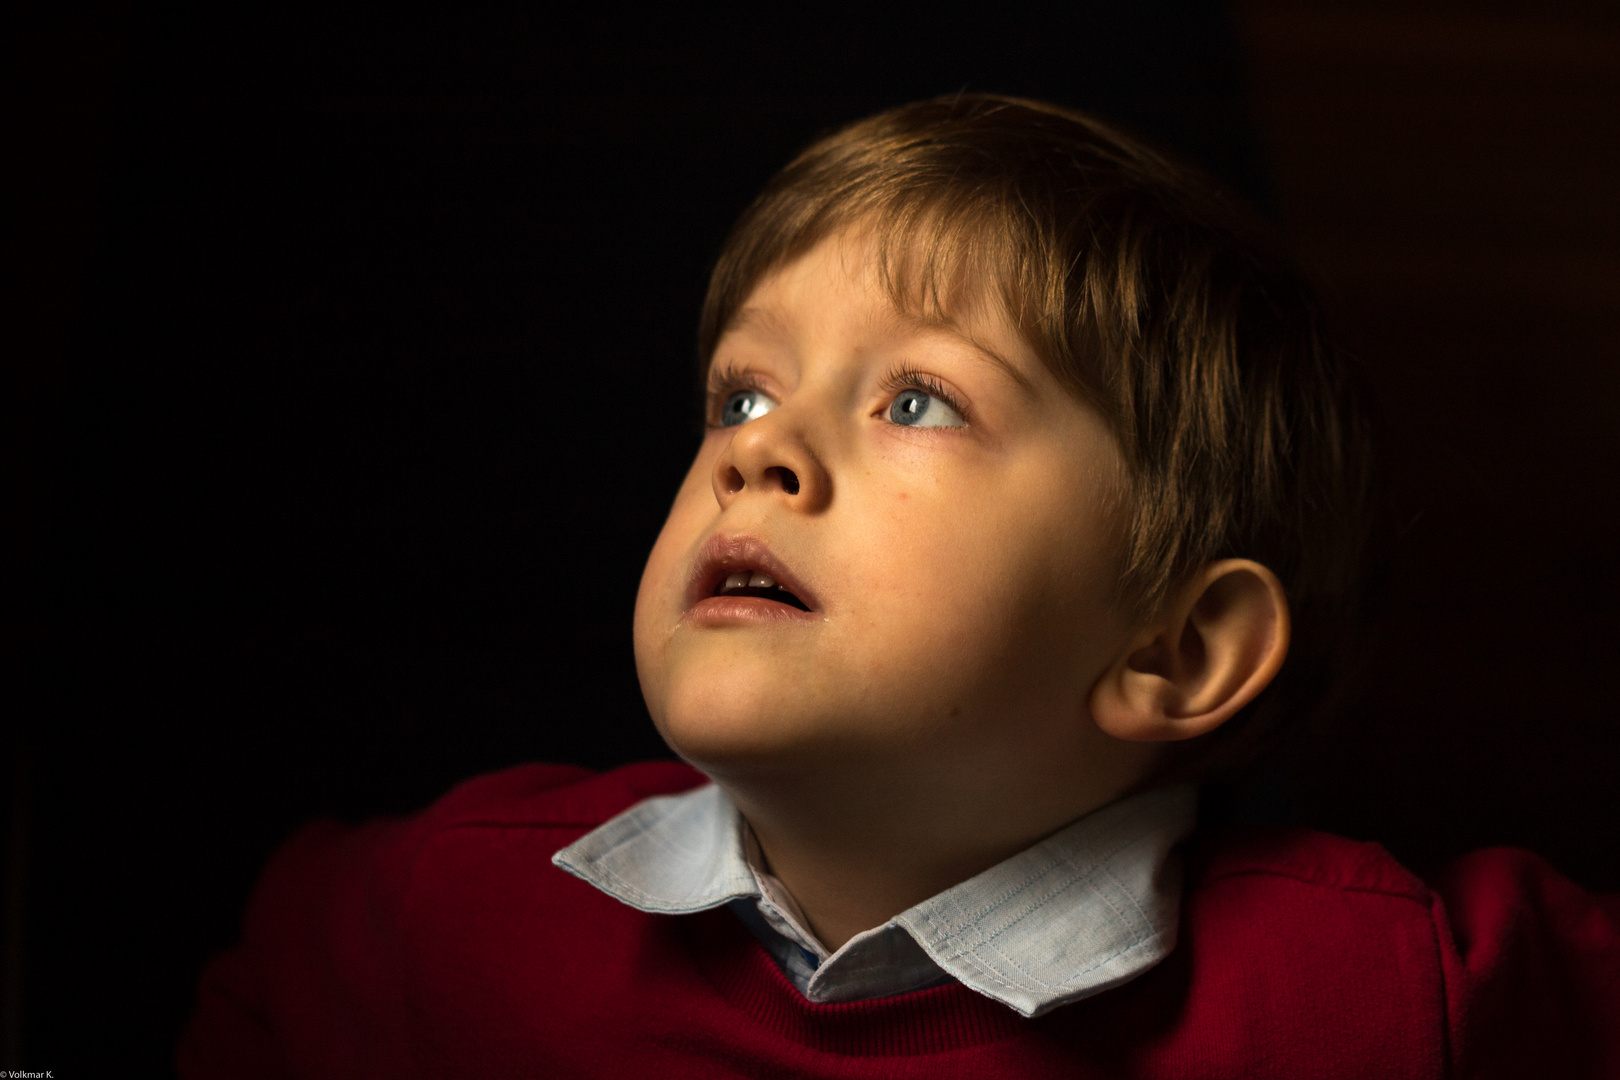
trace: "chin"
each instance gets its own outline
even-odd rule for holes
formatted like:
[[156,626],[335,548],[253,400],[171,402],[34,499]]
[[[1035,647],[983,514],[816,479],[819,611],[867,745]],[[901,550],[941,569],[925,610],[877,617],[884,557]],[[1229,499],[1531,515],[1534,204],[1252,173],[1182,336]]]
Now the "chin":
[[723,773],[739,769],[752,769],[789,759],[803,749],[802,740],[795,735],[792,725],[782,723],[781,719],[757,710],[738,709],[733,702],[729,707],[670,707],[654,720],[664,740],[677,755],[707,773]]

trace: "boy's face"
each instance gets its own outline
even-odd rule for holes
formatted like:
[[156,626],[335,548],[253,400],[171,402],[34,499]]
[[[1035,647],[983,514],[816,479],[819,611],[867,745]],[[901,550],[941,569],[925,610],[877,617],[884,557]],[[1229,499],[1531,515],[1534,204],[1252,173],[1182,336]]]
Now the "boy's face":
[[[865,764],[894,779],[897,793],[917,784],[1038,799],[1037,787],[1070,785],[1108,756],[1086,709],[1090,688],[1127,643],[1131,627],[1112,604],[1121,551],[1117,499],[1123,462],[1103,419],[1061,386],[997,313],[985,309],[962,316],[955,328],[924,323],[899,313],[876,278],[871,250],[856,237],[834,237],[760,283],[717,347],[711,371],[710,426],[647,563],[637,600],[634,649],[651,716],[673,749],[720,780]],[[798,607],[757,573],[787,587],[807,610]]]

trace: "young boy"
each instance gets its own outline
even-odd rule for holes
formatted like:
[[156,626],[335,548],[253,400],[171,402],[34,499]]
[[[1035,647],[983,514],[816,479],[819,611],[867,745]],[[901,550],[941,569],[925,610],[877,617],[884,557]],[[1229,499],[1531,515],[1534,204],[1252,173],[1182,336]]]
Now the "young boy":
[[709,430],[648,561],[634,614],[637,667],[654,722],[685,764],[647,764],[607,773],[536,765],[469,782],[416,819],[306,830],[277,856],[256,892],[240,947],[210,966],[179,1056],[184,1076],[794,1076],[1620,1076],[1620,901],[1588,897],[1529,854],[1487,851],[1425,884],[1373,846],[1297,830],[1194,830],[1194,781],[1248,766],[1302,723],[1331,680],[1354,609],[1368,510],[1367,427],[1343,363],[1324,342],[1301,278],[1206,181],[1085,116],[1033,102],[965,95],[898,108],[826,138],[793,161],[744,215],[718,261],[700,325]]

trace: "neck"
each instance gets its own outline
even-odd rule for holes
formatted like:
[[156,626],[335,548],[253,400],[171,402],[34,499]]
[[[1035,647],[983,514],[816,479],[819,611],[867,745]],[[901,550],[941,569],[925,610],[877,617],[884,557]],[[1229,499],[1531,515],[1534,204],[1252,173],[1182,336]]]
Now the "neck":
[[937,777],[904,776],[894,769],[854,770],[846,768],[826,774],[756,778],[716,777],[755,832],[769,868],[795,898],[811,930],[829,950],[836,950],[855,935],[880,925],[909,908],[985,870],[1127,792],[1138,777],[1134,770],[1123,781],[1086,783],[1071,772],[1060,785],[1026,781],[1019,786],[946,784]]

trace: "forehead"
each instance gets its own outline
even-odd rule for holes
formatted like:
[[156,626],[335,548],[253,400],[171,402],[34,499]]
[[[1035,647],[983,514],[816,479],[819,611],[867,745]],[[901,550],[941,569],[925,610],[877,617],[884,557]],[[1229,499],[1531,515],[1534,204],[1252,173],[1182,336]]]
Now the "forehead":
[[808,251],[765,275],[727,323],[714,352],[721,353],[729,341],[754,341],[791,347],[812,338],[856,339],[865,343],[890,343],[904,339],[931,339],[976,350],[1025,386],[1040,363],[1013,326],[1002,305],[991,301],[996,291],[972,280],[957,280],[948,290],[922,284],[917,274],[896,266],[889,250],[867,234],[844,232],[821,240]]

